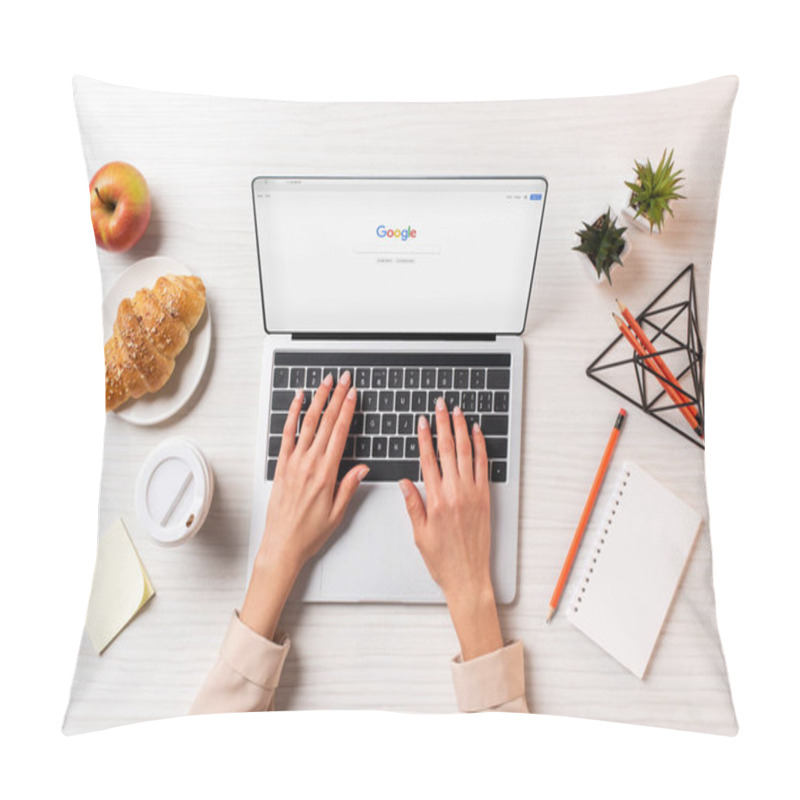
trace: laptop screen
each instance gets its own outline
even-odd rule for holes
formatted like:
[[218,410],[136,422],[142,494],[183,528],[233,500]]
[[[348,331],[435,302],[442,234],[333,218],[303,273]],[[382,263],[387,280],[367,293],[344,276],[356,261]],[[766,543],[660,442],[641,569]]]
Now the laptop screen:
[[252,183],[265,329],[273,333],[455,334],[521,333],[524,327],[547,188],[543,178],[318,178],[258,177]]

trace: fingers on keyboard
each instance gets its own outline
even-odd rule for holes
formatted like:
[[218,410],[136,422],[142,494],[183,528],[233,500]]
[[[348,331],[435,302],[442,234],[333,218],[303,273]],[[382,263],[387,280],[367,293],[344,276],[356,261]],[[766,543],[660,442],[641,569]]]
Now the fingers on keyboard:
[[[273,367],[268,430],[267,477],[274,474],[283,434],[297,389],[303,391],[304,402],[296,417],[295,431],[304,437],[306,420],[313,439],[327,410],[333,409],[332,417],[338,416],[343,406],[343,400],[333,401],[334,390],[347,372],[358,392],[348,428],[337,439],[337,447],[341,447],[343,473],[347,463],[387,464],[386,468],[371,468],[367,481],[396,480],[395,476],[420,480],[419,462],[421,453],[417,432],[420,417],[424,415],[429,423],[427,434],[435,464],[441,443],[446,451],[453,440],[452,413],[460,407],[472,447],[472,426],[478,422],[485,437],[487,477],[493,482],[506,482],[508,478],[508,450],[510,390],[510,367],[497,360],[479,363],[486,356],[470,355],[458,365],[413,366],[413,354],[391,355],[403,361],[403,365],[392,364],[385,354],[364,367],[364,354],[305,354],[301,363],[295,363],[284,353],[280,362]],[[444,402],[450,440],[439,435],[435,402],[441,397]],[[320,390],[324,395],[317,414],[313,403]],[[347,366],[328,366],[336,360]],[[457,462],[466,457],[463,447]],[[342,386],[341,395],[346,395],[347,386]],[[322,385],[329,374],[328,386]]]

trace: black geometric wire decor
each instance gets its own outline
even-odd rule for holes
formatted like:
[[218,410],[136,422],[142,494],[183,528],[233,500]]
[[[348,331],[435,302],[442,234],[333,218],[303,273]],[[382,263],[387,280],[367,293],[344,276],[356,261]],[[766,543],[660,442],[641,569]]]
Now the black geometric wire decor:
[[[703,347],[700,339],[693,264],[688,264],[669,284],[636,318],[657,352],[643,356],[638,355],[620,333],[585,370],[588,376],[627,400],[699,447],[704,448],[703,441],[692,431],[680,410],[680,406],[694,406],[698,409],[697,419],[702,429],[704,415],[703,372]],[[678,384],[665,379],[649,362],[656,356],[663,358],[677,379]],[[687,398],[685,403],[674,403],[657,378],[667,383]]]

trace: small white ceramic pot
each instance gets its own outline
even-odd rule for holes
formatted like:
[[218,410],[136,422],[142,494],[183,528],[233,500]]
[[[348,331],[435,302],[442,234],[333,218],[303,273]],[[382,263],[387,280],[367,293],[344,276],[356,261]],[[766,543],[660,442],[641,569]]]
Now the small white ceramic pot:
[[621,215],[625,224],[636,228],[639,230],[656,235],[658,235],[662,232],[655,226],[651,227],[649,221],[642,215],[636,216],[636,211],[631,207],[630,202],[622,210]]

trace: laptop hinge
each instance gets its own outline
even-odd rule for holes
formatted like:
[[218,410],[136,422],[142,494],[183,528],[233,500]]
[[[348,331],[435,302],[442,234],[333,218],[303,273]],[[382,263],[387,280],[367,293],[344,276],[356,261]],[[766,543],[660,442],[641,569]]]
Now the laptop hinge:
[[373,340],[381,340],[392,341],[396,340],[417,341],[496,341],[496,334],[457,334],[453,333],[425,334],[400,333],[396,334],[378,333],[295,333],[291,334],[292,340],[350,340],[354,341]]

